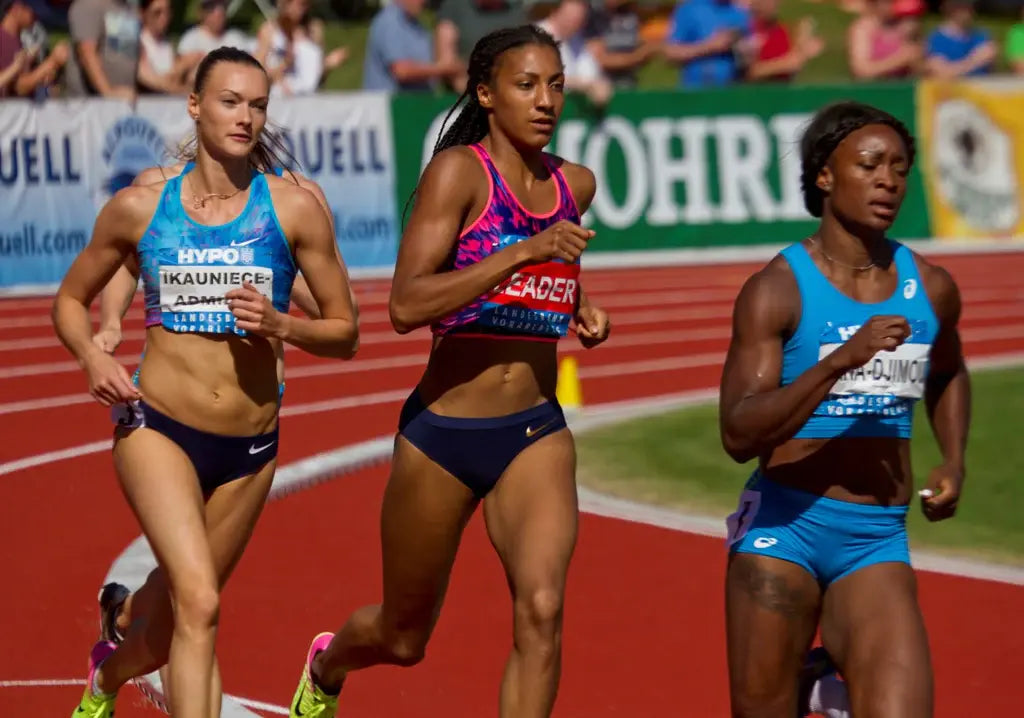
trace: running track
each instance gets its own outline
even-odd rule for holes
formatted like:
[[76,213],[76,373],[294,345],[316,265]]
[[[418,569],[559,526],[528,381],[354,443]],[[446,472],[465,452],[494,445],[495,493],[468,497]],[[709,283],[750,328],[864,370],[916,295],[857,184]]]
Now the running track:
[[[48,298],[0,301],[0,499],[7,589],[0,604],[0,714],[15,716],[66,716],[80,696],[80,685],[12,686],[11,681],[80,680],[96,629],[95,594],[111,563],[139,533],[115,483],[107,450],[88,446],[110,439],[107,414],[84,394],[84,377],[51,332]],[[584,514],[567,598],[563,682],[555,716],[651,718],[728,716],[722,626],[723,551],[720,540]],[[309,638],[319,630],[334,630],[351,609],[379,598],[378,508],[387,468],[376,465],[269,503],[250,547],[225,593],[219,649],[226,692],[284,707],[290,700]],[[729,334],[730,301],[755,265],[733,265],[584,272],[585,287],[613,315],[616,330],[608,345],[588,353],[566,340],[562,350],[579,355],[585,400],[590,404],[714,387]],[[496,715],[496,692],[509,642],[511,616],[504,579],[477,516],[468,529],[443,613],[425,662],[414,669],[379,668],[351,677],[344,696],[344,715],[354,718],[475,717]],[[280,464],[393,431],[400,403],[419,377],[429,340],[423,329],[403,338],[392,332],[386,315],[387,282],[357,282],[362,312],[362,350],[353,363],[330,362],[289,351]],[[1017,713],[1024,641],[1020,618],[1024,587],[921,572],[920,588],[935,654],[939,717],[1011,715]],[[959,281],[965,300],[963,333],[969,357],[1024,352],[1024,253],[936,257]],[[133,366],[143,341],[141,313],[135,305],[120,353]],[[118,718],[160,715],[127,686],[118,707]],[[9,462],[70,449],[26,469]],[[745,471],[737,466],[737,488]]]

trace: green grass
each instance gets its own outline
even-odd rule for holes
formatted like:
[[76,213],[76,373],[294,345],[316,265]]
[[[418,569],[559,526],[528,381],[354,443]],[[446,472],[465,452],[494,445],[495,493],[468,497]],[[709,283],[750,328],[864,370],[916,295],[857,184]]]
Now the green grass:
[[[740,490],[756,463],[740,466],[731,461],[720,447],[717,406],[699,406],[585,433],[579,437],[580,481],[591,488],[625,498],[724,517],[735,508]],[[956,518],[933,524],[925,520],[916,501],[910,510],[909,533],[914,546],[1024,565],[1024,523],[1021,519],[1021,501],[1015,497],[1024,475],[1024,443],[1020,438],[1020,418],[1024,413],[1024,369],[976,372],[973,376],[973,418],[968,450],[968,477]],[[923,410],[916,412],[912,458],[917,484],[921,485],[941,458]]]

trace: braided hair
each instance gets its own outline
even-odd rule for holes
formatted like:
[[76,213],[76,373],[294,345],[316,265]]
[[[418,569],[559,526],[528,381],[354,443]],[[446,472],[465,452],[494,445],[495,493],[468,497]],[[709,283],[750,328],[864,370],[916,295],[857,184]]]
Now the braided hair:
[[[488,113],[479,103],[477,89],[481,84],[486,84],[493,80],[494,69],[501,56],[510,50],[529,45],[548,46],[559,54],[559,43],[546,31],[532,23],[496,30],[484,36],[473,46],[468,65],[468,79],[465,91],[459,96],[444,118],[431,156],[435,156],[450,147],[477,143],[489,133]],[[403,221],[409,206],[416,194],[415,188],[403,209]],[[461,110],[445,132],[449,120],[461,106]]]
[[[285,168],[298,165],[277,132],[267,131],[265,127],[249,156],[249,165],[261,172],[269,172],[278,167]],[[197,67],[193,91],[197,95],[202,94],[213,68],[220,63],[229,63],[245,65],[259,69],[266,75],[266,71],[262,64],[247,52],[233,47],[223,46],[207,53]],[[196,160],[198,145],[198,135],[194,134],[179,147],[177,154],[179,160],[192,161]]]
[[[528,45],[546,45],[558,52],[558,44],[550,34],[535,25],[527,24],[494,31],[480,39],[475,45],[470,56],[468,68],[468,79],[466,89],[456,101],[446,116],[433,151],[433,155],[453,146],[475,143],[484,138],[489,130],[487,112],[479,105],[477,87],[492,80],[495,66],[499,58],[509,50]],[[443,128],[464,100],[465,105],[446,133]]]
[[886,125],[899,134],[907,151],[908,167],[913,165],[916,150],[913,136],[902,122],[887,112],[869,105],[853,101],[844,101],[827,105],[815,115],[801,138],[801,186],[805,207],[812,216],[821,218],[823,212],[824,193],[817,185],[817,176],[838,146],[847,136],[868,125]]

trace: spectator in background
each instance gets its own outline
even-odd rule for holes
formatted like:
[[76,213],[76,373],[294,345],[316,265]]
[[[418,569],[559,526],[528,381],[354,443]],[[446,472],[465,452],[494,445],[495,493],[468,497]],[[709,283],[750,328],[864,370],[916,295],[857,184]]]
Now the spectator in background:
[[45,95],[47,89],[67,62],[69,51],[67,42],[59,42],[45,59],[38,61],[44,50],[44,35],[39,35],[39,42],[29,47],[23,46],[22,34],[31,34],[31,29],[36,26],[36,18],[32,7],[24,0],[0,0],[0,97]]
[[137,11],[124,0],[73,0],[69,10],[69,25],[72,47],[67,68],[66,87],[68,96],[96,95],[134,101],[136,94],[136,77],[140,50],[139,39],[142,26]]
[[798,74],[809,60],[819,56],[824,49],[824,42],[816,33],[816,27],[809,17],[802,19],[796,28],[795,39],[791,38],[789,30],[778,18],[778,0],[752,0],[750,7],[752,14],[752,36],[746,47],[747,65],[745,71],[745,79],[755,81],[789,81]]
[[675,7],[668,42],[663,51],[666,59],[670,62],[681,65],[679,73],[679,83],[682,88],[693,89],[728,85],[740,79],[740,67],[737,56],[737,45],[750,35],[751,23],[749,11],[736,5],[730,0],[683,0]]
[[341,65],[348,58],[348,49],[344,47],[337,48],[324,55],[324,23],[310,16],[310,0],[278,0],[276,18],[265,21],[258,31],[255,56],[266,68],[273,84],[271,95],[298,95],[314,93],[318,90],[327,74]]
[[170,0],[141,0],[142,29],[140,35],[141,48],[137,80],[140,87],[145,91],[169,94],[186,94],[189,89],[186,80],[188,73],[196,67],[201,58],[194,55],[186,57],[179,57],[172,44],[166,37],[171,18]]
[[[1007,62],[1010,67],[1012,72],[1016,74],[1024,74],[1024,17],[1022,17],[1022,22],[1015,23],[1008,31],[1005,42],[1005,55]],[[1024,4],[1022,4],[1022,15],[1024,15]]]
[[660,44],[644,40],[641,36],[641,24],[635,0],[599,0],[598,4],[592,7],[584,34],[587,39],[587,49],[616,88],[635,88],[637,84],[637,72],[660,50]]
[[439,80],[453,80],[464,70],[460,62],[443,63],[436,60],[430,31],[419,22],[426,0],[392,0],[376,14],[370,24],[364,65],[363,89],[381,91],[431,90]]
[[942,7],[944,22],[928,36],[925,66],[926,72],[933,77],[950,79],[960,77],[986,75],[992,71],[997,52],[996,45],[987,31],[974,25],[974,13],[973,0],[944,0]]
[[852,23],[848,30],[847,54],[850,71],[854,79],[873,80],[888,78],[904,78],[915,74],[919,71],[923,56],[922,48],[916,37],[915,26],[906,21],[914,14],[904,2],[898,9],[893,0],[868,0],[863,14]]
[[228,0],[201,0],[199,7],[199,23],[191,27],[183,33],[178,45],[178,53],[182,56],[197,55],[201,58],[211,51],[222,46],[234,47],[250,52],[255,51],[253,38],[238,29],[228,27],[227,18]]
[[[457,63],[466,66],[472,49],[478,40],[494,30],[526,24],[528,20],[522,0],[441,0],[435,28],[434,41],[437,61],[447,67]],[[460,93],[464,91],[467,79],[466,73],[462,72],[451,82],[451,88]]]
[[612,83],[604,75],[599,64],[586,45],[583,32],[587,22],[589,9],[586,0],[562,0],[558,6],[543,20],[536,25],[553,36],[560,45],[560,52],[565,74],[565,91],[583,93],[595,106],[602,107],[607,104],[613,93]]

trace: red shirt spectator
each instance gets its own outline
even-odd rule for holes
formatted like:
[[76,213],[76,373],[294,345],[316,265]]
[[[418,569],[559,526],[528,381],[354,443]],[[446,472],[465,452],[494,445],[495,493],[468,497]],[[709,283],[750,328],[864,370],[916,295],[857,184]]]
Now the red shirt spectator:
[[822,40],[816,34],[812,23],[806,19],[801,21],[794,38],[787,27],[777,18],[778,0],[753,0],[750,7],[752,14],[752,33],[748,46],[743,49],[747,64],[745,74],[746,79],[757,81],[789,81],[802,69],[806,62],[821,53],[824,46]]

